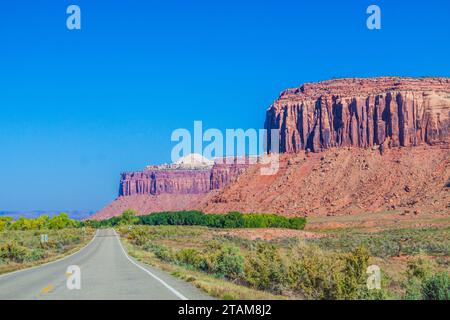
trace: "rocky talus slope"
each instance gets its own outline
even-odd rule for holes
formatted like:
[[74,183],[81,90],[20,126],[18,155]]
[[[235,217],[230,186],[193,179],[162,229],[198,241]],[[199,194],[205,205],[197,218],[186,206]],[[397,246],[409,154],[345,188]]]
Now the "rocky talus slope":
[[434,146],[424,146],[395,148],[388,149],[382,156],[377,148],[334,148],[318,153],[308,153],[303,151],[293,154],[281,155],[279,172],[272,176],[260,176],[258,165],[251,167],[233,183],[218,191],[210,193],[203,199],[198,207],[206,212],[227,212],[231,211],[252,212],[268,212],[291,216],[330,215],[350,215],[369,212],[382,211],[415,215],[422,214],[450,214],[450,149],[448,145]]

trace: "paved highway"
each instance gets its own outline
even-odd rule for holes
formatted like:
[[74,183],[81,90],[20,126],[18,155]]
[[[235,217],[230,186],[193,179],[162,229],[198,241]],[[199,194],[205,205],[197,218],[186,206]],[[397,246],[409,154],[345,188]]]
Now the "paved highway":
[[[99,230],[91,242],[77,253],[57,261],[37,267],[7,274],[0,276],[0,299],[18,299],[37,300],[41,299],[82,300],[112,299],[116,300],[133,299],[143,300],[208,299],[211,298],[190,284],[175,278],[162,271],[140,263],[128,256],[114,230]],[[76,287],[77,271],[68,271],[68,266],[79,266],[81,288],[70,290],[67,285],[68,277],[76,279],[70,282]]]

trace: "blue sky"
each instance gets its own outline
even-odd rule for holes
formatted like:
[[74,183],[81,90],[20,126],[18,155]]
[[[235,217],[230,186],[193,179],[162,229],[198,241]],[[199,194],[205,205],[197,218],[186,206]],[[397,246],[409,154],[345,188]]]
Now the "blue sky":
[[[192,128],[194,120],[202,120],[205,128],[260,128],[263,124],[265,110],[283,89],[307,82],[339,77],[394,75],[411,76],[450,76],[450,4],[447,0],[401,1],[312,1],[174,0],[170,1],[54,0],[28,1],[15,0],[2,3],[0,8],[0,163],[2,182],[0,186],[0,210],[66,209],[97,210],[117,196],[119,172],[142,169],[146,164],[168,162],[173,144],[170,140],[171,131],[179,127]],[[66,7],[71,4],[79,5],[82,12],[82,31],[69,31],[66,27]],[[371,4],[380,5],[382,12],[382,30],[371,31],[366,28],[366,8]]]

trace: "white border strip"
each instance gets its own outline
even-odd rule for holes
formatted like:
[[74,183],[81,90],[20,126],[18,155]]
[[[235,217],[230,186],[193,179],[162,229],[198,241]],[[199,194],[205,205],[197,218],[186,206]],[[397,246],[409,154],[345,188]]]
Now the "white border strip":
[[145,272],[163,285],[179,298],[182,300],[190,300],[187,298],[178,291],[161,279],[145,268],[138,264],[129,257],[122,244],[120,240],[120,236],[117,234],[116,230],[113,229],[118,241],[121,248],[123,252],[126,257],[131,263]]
[[0,275],[0,279],[7,277],[11,275],[39,268],[55,263],[62,261],[71,257],[79,253],[83,250],[90,246],[92,242],[96,239],[99,230],[97,229],[95,234],[88,244],[81,248],[77,251],[71,254],[56,260],[35,266],[23,269],[18,270]]

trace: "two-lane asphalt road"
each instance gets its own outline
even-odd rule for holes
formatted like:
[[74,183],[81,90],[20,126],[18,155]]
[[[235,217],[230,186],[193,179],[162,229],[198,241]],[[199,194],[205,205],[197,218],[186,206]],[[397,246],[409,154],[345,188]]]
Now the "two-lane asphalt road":
[[[74,254],[62,259],[45,265],[0,276],[0,299],[95,299],[112,299],[116,300],[131,299],[167,300],[178,299],[211,299],[192,285],[171,276],[164,272],[138,262],[127,255],[117,235],[114,230],[99,230],[91,242],[81,250]],[[69,289],[66,284],[68,276],[66,272],[68,267],[73,265],[78,266],[81,272],[81,289]]]

